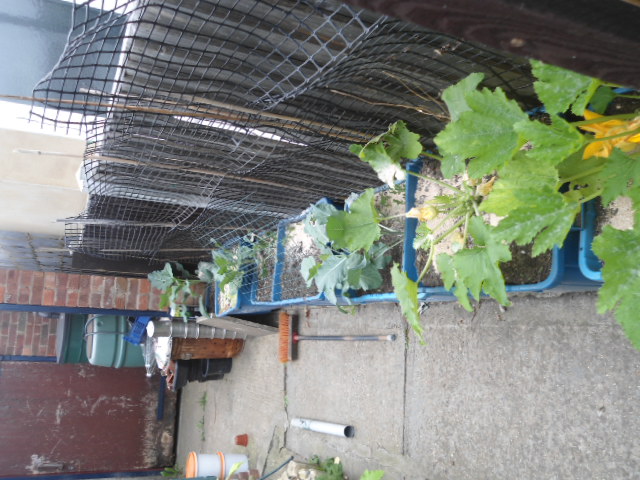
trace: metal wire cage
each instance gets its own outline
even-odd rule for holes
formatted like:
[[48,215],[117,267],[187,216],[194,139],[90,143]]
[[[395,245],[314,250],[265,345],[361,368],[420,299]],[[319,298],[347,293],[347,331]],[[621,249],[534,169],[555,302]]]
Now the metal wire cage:
[[291,218],[323,196],[342,199],[355,191],[380,184],[372,170],[348,151],[349,144],[365,142],[397,120],[404,120],[428,142],[446,121],[447,113],[438,98],[442,90],[473,72],[484,72],[487,87],[500,87],[527,107],[532,100],[532,81],[526,61],[332,0],[257,1],[253,0],[119,0],[108,9],[104,1],[77,1],[67,46],[56,67],[33,91],[38,104],[32,115],[63,130],[79,126],[87,131],[87,145],[83,168],[84,182],[90,198],[86,211],[66,223],[66,246],[76,252],[113,260],[140,259],[192,263],[209,258],[212,245],[235,244],[247,233],[275,231],[280,220]]

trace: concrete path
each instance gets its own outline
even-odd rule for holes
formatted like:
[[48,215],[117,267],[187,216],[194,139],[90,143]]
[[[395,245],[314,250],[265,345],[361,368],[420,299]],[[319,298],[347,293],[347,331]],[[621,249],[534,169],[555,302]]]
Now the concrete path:
[[[250,339],[224,380],[188,385],[182,392],[178,438],[178,464],[184,465],[188,451],[248,453],[251,465],[266,473],[293,454],[298,459],[339,456],[349,477],[356,480],[365,469],[385,469],[388,479],[640,479],[640,353],[632,348],[613,318],[595,313],[596,294],[588,293],[548,297],[523,296],[514,299],[513,306],[504,311],[491,301],[483,302],[471,315],[453,303],[432,304],[423,313],[427,345],[419,345],[411,331],[407,332],[397,304],[361,306],[355,315],[344,315],[334,308],[317,308],[299,311],[301,334],[358,334],[399,333],[397,342],[300,342],[298,359],[285,367],[278,362],[278,335]],[[298,416],[355,426],[355,438],[342,438],[289,427],[289,420]],[[251,436],[248,448],[234,446],[234,436],[243,432]]]

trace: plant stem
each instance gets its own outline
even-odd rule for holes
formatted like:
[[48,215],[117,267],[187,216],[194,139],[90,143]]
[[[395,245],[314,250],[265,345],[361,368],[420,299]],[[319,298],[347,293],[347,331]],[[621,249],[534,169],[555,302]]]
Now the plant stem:
[[604,165],[580,173],[566,178],[561,178],[557,184],[557,188],[566,183],[571,182],[578,179],[597,173],[604,169]]
[[380,216],[379,221],[384,221],[400,217],[404,217],[405,215],[405,213],[401,213],[403,214],[399,214],[385,217],[381,217]]
[[451,233],[462,225],[465,221],[466,216],[465,218],[462,218],[452,226],[434,240],[433,245],[434,246],[441,242],[443,239]]
[[593,124],[598,123],[602,123],[610,120],[623,119],[631,119],[636,117],[637,115],[635,112],[630,114],[622,114],[605,116],[588,120],[578,121],[569,123],[573,126],[581,126]]
[[453,186],[445,182],[435,178],[407,170],[409,174],[417,177],[437,184],[443,187],[451,190],[460,194],[464,194],[464,192],[456,187]]
[[444,157],[424,151],[420,153],[420,155],[435,159],[441,161],[444,159],[442,158]]
[[380,228],[381,228],[389,232],[394,233],[401,233],[397,231],[392,229],[392,228],[386,226],[382,224],[378,224]]
[[473,208],[476,215],[476,216],[480,217],[481,215],[479,209],[479,207],[476,201],[474,199],[472,203],[473,204]]
[[420,283],[426,274],[429,270],[433,261],[434,254],[435,250],[433,244],[429,250],[429,254],[426,262],[424,267],[419,276],[416,283],[420,284]]
[[616,94],[617,97],[635,99],[640,99],[640,95],[621,94]]
[[472,212],[468,212],[465,217],[463,233],[463,246],[466,246],[467,240],[468,228],[469,220]]
[[460,227],[465,221],[466,217],[461,219],[455,224],[442,234],[434,240],[429,251],[429,255],[425,266],[421,272],[419,277],[416,283],[420,283],[422,279],[429,269],[432,263],[434,255],[435,249],[434,247],[456,229]]
[[581,205],[582,204],[587,202],[602,195],[603,190],[602,189],[598,189],[596,192],[591,195],[580,200]]
[[636,134],[636,133],[640,133],[640,127],[635,129],[623,132],[615,135],[604,137],[597,138],[597,137],[588,138],[587,141],[589,143],[594,143],[602,141],[606,141],[608,140],[626,136],[632,136]]
[[434,232],[438,230],[447,220],[453,216],[457,215],[463,208],[463,206],[458,206],[455,208],[446,215],[432,230]]

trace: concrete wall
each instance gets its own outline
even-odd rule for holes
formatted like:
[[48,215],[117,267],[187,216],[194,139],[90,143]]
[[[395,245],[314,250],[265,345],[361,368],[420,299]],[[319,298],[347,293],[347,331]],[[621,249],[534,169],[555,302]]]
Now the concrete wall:
[[[64,224],[56,220],[77,215],[84,209],[88,196],[80,191],[76,178],[85,146],[84,139],[0,128],[0,204],[6,207],[0,210],[0,223],[2,230],[60,235],[64,235]],[[18,150],[26,150],[48,152],[47,154],[27,153],[19,153]]]

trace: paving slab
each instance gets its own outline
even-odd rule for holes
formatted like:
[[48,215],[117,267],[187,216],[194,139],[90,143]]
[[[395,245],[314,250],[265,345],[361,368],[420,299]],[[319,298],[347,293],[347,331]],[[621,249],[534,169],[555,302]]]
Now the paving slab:
[[[298,310],[301,334],[400,334],[395,342],[300,342],[297,359],[285,367],[278,362],[278,335],[250,339],[224,380],[189,385],[182,390],[177,462],[184,461],[189,450],[247,452],[251,466],[269,471],[291,455],[302,461],[316,455],[323,457],[340,456],[349,477],[356,480],[365,469],[384,469],[389,479],[640,479],[640,352],[634,350],[611,315],[597,315],[593,292],[555,296],[526,295],[513,298],[513,306],[504,310],[491,301],[483,301],[473,314],[452,303],[432,303],[423,313],[427,345],[419,345],[405,324],[396,304],[380,304],[357,307],[355,315],[346,315],[331,307]],[[355,437],[344,438],[289,427],[289,421],[296,416],[355,426]],[[251,441],[247,449],[233,444],[234,435],[248,432]],[[206,391],[208,399],[204,408],[197,402]],[[204,418],[204,440],[197,425]]]

